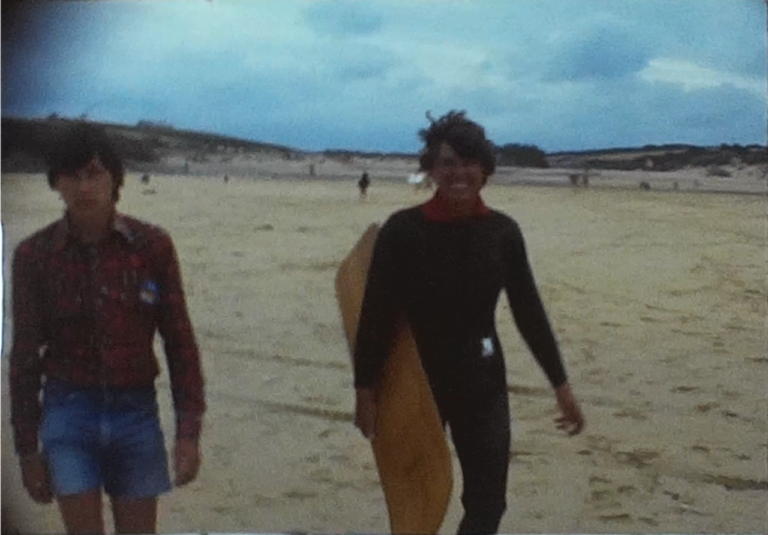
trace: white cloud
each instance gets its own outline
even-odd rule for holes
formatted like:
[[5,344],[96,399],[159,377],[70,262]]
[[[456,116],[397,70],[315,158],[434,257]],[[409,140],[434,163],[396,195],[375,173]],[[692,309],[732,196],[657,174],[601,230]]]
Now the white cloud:
[[658,58],[650,61],[647,67],[639,73],[641,79],[648,82],[660,82],[674,84],[680,86],[684,91],[689,92],[701,89],[718,87],[724,85],[729,85],[765,96],[767,85],[766,81],[704,67],[692,62],[670,58]]

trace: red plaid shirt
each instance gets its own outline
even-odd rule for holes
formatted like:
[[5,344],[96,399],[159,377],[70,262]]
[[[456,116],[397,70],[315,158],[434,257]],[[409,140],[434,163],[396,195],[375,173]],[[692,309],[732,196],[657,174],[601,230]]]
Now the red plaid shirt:
[[116,213],[109,237],[95,246],[79,243],[70,233],[66,217],[37,232],[19,245],[13,259],[12,288],[14,337],[10,361],[11,416],[17,453],[23,455],[37,451],[41,413],[40,392],[43,377],[60,379],[82,387],[104,386],[117,387],[151,386],[160,371],[153,349],[155,330],[162,336],[171,381],[178,439],[199,437],[205,407],[204,386],[198,350],[186,307],[178,261],[171,237],[162,229]]

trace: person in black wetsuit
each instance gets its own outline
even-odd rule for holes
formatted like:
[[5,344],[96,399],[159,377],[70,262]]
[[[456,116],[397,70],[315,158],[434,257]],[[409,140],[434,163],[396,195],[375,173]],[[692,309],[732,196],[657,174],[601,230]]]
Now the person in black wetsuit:
[[523,235],[515,219],[485,206],[479,192],[496,169],[493,149],[482,126],[466,118],[465,112],[452,111],[438,120],[418,133],[425,144],[420,160],[421,170],[428,172],[437,185],[435,196],[424,204],[393,213],[378,232],[368,277],[354,351],[354,383],[356,391],[355,424],[368,439],[375,435],[376,405],[374,390],[388,352],[393,326],[403,316],[409,323],[443,423],[448,425],[463,474],[462,503],[465,511],[458,533],[496,533],[506,507],[506,491],[510,444],[510,419],[505,363],[495,324],[495,310],[500,293],[504,289],[517,327],[550,382],[561,413],[556,425],[573,436],[584,428],[584,418],[569,385],[559,350],[528,261]]

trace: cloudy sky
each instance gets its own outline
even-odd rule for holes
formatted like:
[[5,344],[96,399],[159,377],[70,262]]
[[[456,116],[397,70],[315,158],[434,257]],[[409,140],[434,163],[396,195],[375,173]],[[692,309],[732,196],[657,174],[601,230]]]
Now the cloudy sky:
[[337,149],[415,152],[419,147],[416,131],[426,125],[425,111],[437,116],[451,109],[462,109],[485,126],[495,143],[533,143],[547,151],[684,143],[704,145],[767,143],[766,3],[761,0],[191,0],[164,1],[104,0],[89,2],[41,2],[2,18],[2,116],[43,117],[52,113],[130,124],[143,120],[165,121],[175,127],[221,133],[308,150]]

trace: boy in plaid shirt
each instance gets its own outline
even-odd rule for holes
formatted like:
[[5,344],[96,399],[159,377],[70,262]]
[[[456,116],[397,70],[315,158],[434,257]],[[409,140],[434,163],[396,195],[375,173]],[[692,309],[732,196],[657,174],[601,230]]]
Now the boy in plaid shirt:
[[48,184],[59,193],[66,207],[64,216],[26,239],[17,248],[13,257],[12,288],[14,333],[10,364],[11,415],[16,452],[19,456],[24,485],[31,497],[39,503],[50,503],[55,495],[68,533],[103,533],[102,490],[110,496],[117,533],[155,533],[158,495],[171,489],[166,450],[159,420],[154,381],[160,370],[152,345],[156,330],[163,338],[177,422],[174,455],[175,485],[182,486],[196,478],[200,464],[199,438],[205,406],[204,385],[198,349],[187,311],[177,257],[171,238],[164,230],[115,211],[124,177],[124,165],[102,130],[83,123],[69,127],[49,156]]

